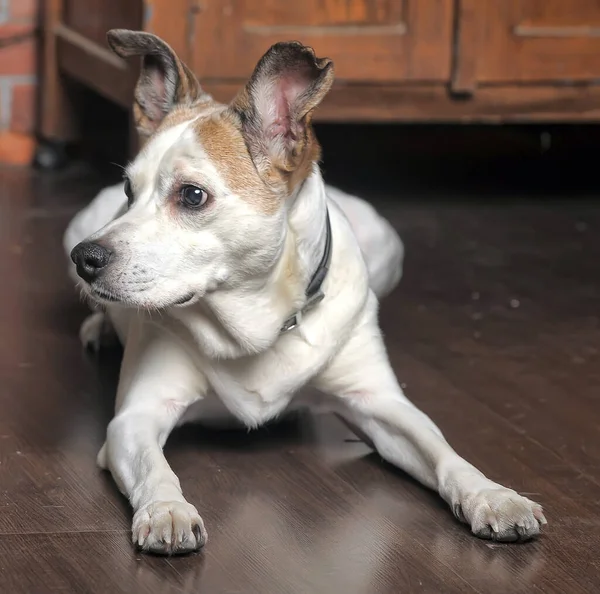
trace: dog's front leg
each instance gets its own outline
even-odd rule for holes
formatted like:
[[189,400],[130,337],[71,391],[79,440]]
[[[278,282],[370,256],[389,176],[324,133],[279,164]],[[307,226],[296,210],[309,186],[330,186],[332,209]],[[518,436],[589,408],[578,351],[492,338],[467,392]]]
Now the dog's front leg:
[[134,544],[146,551],[164,554],[186,553],[200,548],[206,542],[206,532],[201,518],[196,509],[185,500],[177,477],[168,465],[162,450],[168,436],[190,404],[202,396],[206,389],[205,381],[185,350],[177,341],[156,328],[135,320],[129,332],[122,366],[117,399],[117,414],[108,426],[106,442],[97,459],[101,467],[109,469],[121,491],[130,501],[134,512],[132,534]]
[[511,490],[491,481],[473,466],[462,458],[448,445],[437,426],[404,396],[391,369],[378,329],[373,321],[367,320],[337,357],[316,379],[316,385],[321,391],[334,395],[333,407],[348,423],[369,439],[383,458],[405,471],[425,485],[437,491],[448,503],[458,519],[469,524],[473,533],[480,537],[503,541],[527,540],[538,534],[541,526],[546,523],[541,506]]

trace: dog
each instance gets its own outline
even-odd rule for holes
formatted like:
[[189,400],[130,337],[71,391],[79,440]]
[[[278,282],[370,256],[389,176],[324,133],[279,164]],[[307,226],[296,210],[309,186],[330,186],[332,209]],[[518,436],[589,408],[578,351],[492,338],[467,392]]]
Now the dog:
[[[335,79],[332,61],[297,42],[277,43],[259,61],[249,81],[229,105],[214,101],[167,43],[150,33],[111,29],[108,44],[120,58],[142,56],[133,109],[143,148],[127,167],[124,183],[107,189],[72,222],[64,237],[84,294],[100,309],[83,324],[82,340],[96,342],[108,320],[125,348],[114,412],[97,463],[109,471],[133,508],[132,540],[141,550],[161,554],[182,554],[202,548],[208,535],[198,510],[185,499],[178,479],[161,451],[172,429],[184,423],[230,417],[251,429],[296,409],[305,407],[337,414],[390,462],[442,496],[456,517],[478,537],[503,541],[527,540],[538,535],[546,520],[540,505],[489,479],[452,449],[435,423],[405,397],[389,362],[378,324],[378,299],[393,289],[402,275],[403,243],[389,224],[364,202],[325,186],[319,169],[320,149],[311,124],[313,114]],[[308,397],[298,390],[306,386],[314,388]]]

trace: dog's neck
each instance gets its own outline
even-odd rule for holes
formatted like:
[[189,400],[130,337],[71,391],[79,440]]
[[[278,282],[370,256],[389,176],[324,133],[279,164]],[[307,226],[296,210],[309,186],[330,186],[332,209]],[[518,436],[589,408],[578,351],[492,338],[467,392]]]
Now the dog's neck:
[[283,324],[295,313],[302,310],[306,302],[306,289],[323,258],[327,237],[327,200],[324,183],[319,168],[315,165],[311,174],[288,200],[286,207],[286,226],[280,256],[270,271],[263,277],[233,288],[220,289],[206,295],[202,301],[194,306],[173,311],[173,315],[185,324],[204,353],[211,358],[237,358],[262,352],[274,344],[279,337]]

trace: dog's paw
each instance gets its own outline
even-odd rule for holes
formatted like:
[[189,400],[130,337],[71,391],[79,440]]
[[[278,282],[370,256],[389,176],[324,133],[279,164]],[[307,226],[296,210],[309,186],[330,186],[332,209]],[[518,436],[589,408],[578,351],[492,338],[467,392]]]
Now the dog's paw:
[[547,523],[540,505],[520,495],[513,490],[501,487],[482,490],[476,493],[466,494],[459,503],[454,505],[454,513],[460,520],[470,524],[473,534],[484,539],[490,539],[501,542],[526,541],[539,535],[542,526]]
[[116,345],[117,338],[111,323],[104,312],[95,312],[87,317],[82,324],[79,334],[81,342],[84,348],[93,352],[98,353],[102,347],[110,347]]
[[198,550],[206,544],[207,536],[203,521],[194,506],[186,502],[168,501],[158,501],[150,504],[137,511],[133,517],[132,538],[134,544],[143,551],[164,555],[185,554]]

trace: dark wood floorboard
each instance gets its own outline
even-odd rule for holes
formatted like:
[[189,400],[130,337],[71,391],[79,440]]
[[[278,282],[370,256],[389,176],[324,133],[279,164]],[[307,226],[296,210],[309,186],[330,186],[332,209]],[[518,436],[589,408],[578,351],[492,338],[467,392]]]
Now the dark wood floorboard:
[[169,559],[139,555],[129,544],[130,510],[107,476],[94,466],[112,410],[120,354],[106,352],[98,361],[81,352],[76,332],[86,311],[66,276],[60,237],[70,216],[110,179],[82,165],[54,176],[4,169],[0,176],[0,592],[164,593],[179,592],[282,594],[512,592],[588,593],[600,591],[600,274],[600,208],[588,198],[594,192],[579,179],[577,196],[567,188],[550,188],[552,201],[527,190],[537,185],[520,167],[518,176],[459,174],[401,165],[386,177],[373,161],[370,176],[357,170],[349,177],[343,149],[331,150],[330,180],[369,197],[400,230],[407,249],[405,274],[399,289],[381,305],[381,320],[394,367],[409,396],[436,420],[456,449],[489,475],[543,503],[550,523],[540,540],[522,545],[501,545],[474,539],[437,496],[382,461],[335,419],[305,416],[255,432],[216,432],[183,427],[167,443],[167,455],[190,501],[199,507],[211,536],[202,554]]

